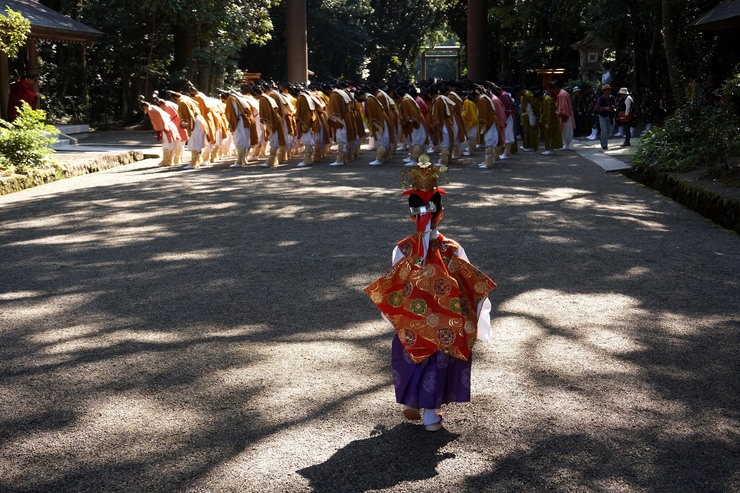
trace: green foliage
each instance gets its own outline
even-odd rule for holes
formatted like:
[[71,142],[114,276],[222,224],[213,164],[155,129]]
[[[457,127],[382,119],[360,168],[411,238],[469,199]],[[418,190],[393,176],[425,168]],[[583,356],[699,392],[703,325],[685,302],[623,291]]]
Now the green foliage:
[[600,81],[596,80],[576,79],[570,79],[564,87],[571,95],[573,93],[573,89],[577,86],[582,89],[586,86],[589,86],[593,88],[597,89],[601,86]]
[[369,79],[376,80],[387,78],[396,79],[408,79],[412,75],[416,60],[427,34],[439,28],[446,21],[446,9],[455,2],[447,2],[440,0],[400,0],[396,1],[380,0],[370,0],[371,13],[363,20],[370,40],[365,54],[369,61],[368,65]]
[[206,92],[210,92],[237,70],[240,50],[245,46],[263,43],[270,38],[273,28],[268,9],[277,0],[152,0],[145,2],[134,0],[88,0],[81,2],[74,0],[59,0],[57,8],[63,13],[103,32],[103,36],[85,51],[86,69],[81,72],[79,63],[83,56],[82,50],[79,46],[48,43],[39,43],[40,63],[44,77],[42,91],[49,96],[49,107],[54,118],[63,119],[79,117],[101,123],[111,120],[134,120],[137,95],[150,96],[154,89],[181,89],[184,79],[190,80]]
[[720,95],[724,105],[728,106],[729,110],[734,112],[736,115],[740,115],[740,64],[735,69],[734,75],[725,81],[720,90]]
[[650,168],[662,171],[685,171],[704,165],[712,167],[717,163],[723,171],[729,169],[729,157],[740,154],[740,64],[735,70],[735,74],[725,82],[719,91],[720,101],[713,102],[713,95],[708,94],[705,101],[684,104],[672,117],[667,119],[664,127],[650,133],[643,138],[634,158],[633,165],[638,168]]
[[17,117],[12,123],[0,119],[0,170],[6,172],[29,173],[36,169],[55,165],[53,158],[54,151],[51,146],[55,141],[58,131],[54,126],[45,123],[46,115],[43,110],[33,110],[28,103],[23,102]]
[[643,137],[632,164],[638,168],[647,167],[662,171],[687,171],[703,165],[713,166],[718,163],[723,170],[728,168],[728,157],[739,151],[740,116],[727,105],[688,104],[667,119],[664,127],[653,131]]
[[19,50],[25,46],[27,37],[31,29],[30,21],[25,18],[22,14],[13,10],[8,6],[4,15],[0,12],[0,52],[5,52],[10,59],[17,57]]
[[[54,0],[53,5],[64,14],[103,31],[105,35],[85,51],[79,46],[45,42],[39,44],[42,93],[47,94],[46,107],[52,117],[85,119],[93,122],[133,120],[137,94],[149,96],[154,89],[184,89],[183,82],[187,78],[207,94],[217,87],[237,84],[240,71],[261,72],[266,79],[281,80],[286,77],[286,2],[278,0],[84,0]],[[726,70],[717,71],[722,53],[720,37],[701,34],[687,25],[716,4],[716,0],[649,0],[634,2],[627,0],[498,0],[488,3],[488,75],[491,80],[531,85],[537,82],[536,68],[566,68],[564,80],[575,77],[580,63],[572,44],[591,34],[603,39],[614,56],[614,74],[622,85],[635,87],[643,81],[657,94],[668,87],[668,69],[662,32],[662,5],[673,5],[677,67],[683,77],[705,78],[712,67],[718,80],[726,76]],[[417,62],[421,48],[439,38],[456,38],[465,47],[467,39],[467,0],[306,0],[309,69],[316,73],[314,81],[327,81],[333,78],[403,80],[418,75]],[[80,70],[82,60],[86,61],[85,70]]]

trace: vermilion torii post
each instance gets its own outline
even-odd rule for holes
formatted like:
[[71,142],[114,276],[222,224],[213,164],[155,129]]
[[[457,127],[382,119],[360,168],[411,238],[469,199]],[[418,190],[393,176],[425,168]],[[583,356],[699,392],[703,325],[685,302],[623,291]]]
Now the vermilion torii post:
[[307,25],[306,4],[306,0],[287,0],[286,7],[286,30],[287,52],[287,72],[289,81],[297,83],[306,83],[308,79],[307,38]]
[[488,76],[486,68],[487,32],[488,23],[487,19],[488,15],[488,4],[487,0],[468,0],[467,31],[468,79],[472,81],[479,82],[486,80]]

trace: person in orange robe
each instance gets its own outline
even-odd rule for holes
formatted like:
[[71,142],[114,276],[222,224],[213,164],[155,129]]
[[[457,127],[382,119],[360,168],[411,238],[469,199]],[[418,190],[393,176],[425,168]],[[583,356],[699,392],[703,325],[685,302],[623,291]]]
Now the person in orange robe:
[[376,158],[368,164],[374,166],[381,165],[390,158],[390,135],[392,123],[383,105],[376,96],[372,94],[368,88],[363,88],[355,95],[359,102],[363,102],[365,107],[365,113],[371,135],[374,137],[376,144]]
[[411,147],[411,152],[410,157],[404,160],[406,166],[414,166],[417,162],[423,151],[423,146],[428,143],[428,131],[425,118],[419,105],[415,98],[409,94],[405,87],[401,87],[396,91],[401,97],[401,101],[399,107],[399,114],[400,122],[403,134],[406,140]]
[[489,95],[482,86],[476,86],[475,91],[478,96],[477,101],[477,106],[479,122],[479,129],[485,148],[485,156],[484,161],[479,164],[479,168],[491,168],[497,159],[496,147],[499,142],[499,123],[500,121],[493,101]]

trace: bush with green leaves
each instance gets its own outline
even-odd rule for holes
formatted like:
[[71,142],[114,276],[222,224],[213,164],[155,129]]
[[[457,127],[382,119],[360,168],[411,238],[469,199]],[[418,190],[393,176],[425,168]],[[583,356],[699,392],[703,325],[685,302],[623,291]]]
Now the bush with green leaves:
[[633,165],[638,168],[651,168],[661,171],[687,171],[702,166],[714,167],[718,165],[721,171],[729,170],[730,157],[740,154],[740,69],[735,75],[725,83],[719,93],[721,100],[718,104],[703,103],[693,104],[687,102],[671,117],[666,120],[664,127],[655,129],[642,138],[639,147],[634,156]]
[[20,173],[26,174],[35,169],[56,165],[53,155],[54,151],[52,147],[59,132],[54,126],[46,124],[46,113],[42,110],[34,110],[27,103],[23,102],[17,117],[12,123],[0,119],[0,171]]
[[720,96],[724,105],[728,106],[736,115],[740,115],[740,63],[735,70],[734,76],[726,80],[720,88]]

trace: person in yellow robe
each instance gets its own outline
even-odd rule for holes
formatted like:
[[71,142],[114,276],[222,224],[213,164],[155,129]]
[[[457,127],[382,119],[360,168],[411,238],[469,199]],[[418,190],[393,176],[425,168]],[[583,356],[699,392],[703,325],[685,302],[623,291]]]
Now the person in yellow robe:
[[308,92],[304,87],[300,86],[298,95],[296,99],[296,137],[299,139],[303,146],[304,153],[302,161],[296,166],[301,167],[313,165],[315,153],[315,147],[320,143],[321,127],[321,123],[319,117],[320,108],[317,102]]
[[284,162],[289,159],[289,149],[291,148],[295,134],[295,121],[294,119],[295,109],[291,104],[289,100],[278,88],[274,83],[270,83],[266,94],[276,102],[279,115],[281,119],[283,130],[283,141],[278,150],[277,161]]
[[455,86],[449,86],[446,96],[455,103],[453,115],[453,122],[454,138],[452,144],[452,159],[458,159],[461,155],[461,150],[467,139],[467,128],[465,124],[465,120],[462,115],[464,104],[464,100],[455,90],[457,86],[455,81]]
[[408,93],[406,88],[402,87],[397,90],[401,97],[401,101],[399,106],[400,112],[401,128],[406,140],[411,147],[411,152],[410,157],[404,160],[406,166],[415,166],[423,152],[423,148],[428,142],[428,130],[426,121],[420,107],[415,98]]
[[168,91],[171,96],[178,106],[178,115],[181,127],[187,131],[188,135],[187,147],[191,154],[191,161],[182,169],[199,169],[201,154],[206,145],[207,140],[206,131],[208,125],[205,119],[202,115],[197,101],[189,97],[178,92]]
[[337,153],[336,160],[329,165],[334,166],[341,166],[346,164],[348,160],[348,142],[355,137],[354,126],[354,121],[351,117],[351,110],[350,106],[352,100],[348,93],[340,88],[333,88],[329,85],[326,85],[323,91],[328,92],[329,100],[328,106],[329,124],[334,129],[334,140],[337,145]]
[[454,102],[441,93],[441,89],[439,85],[433,84],[429,89],[428,94],[432,101],[431,107],[428,115],[430,132],[432,136],[434,145],[438,145],[440,149],[440,155],[439,164],[447,166],[450,162],[451,154],[451,150],[455,136],[454,117]]
[[366,132],[364,120],[364,112],[363,105],[356,98],[357,89],[352,90],[347,90],[352,98],[352,102],[350,105],[351,112],[353,119],[355,131],[355,138],[350,143],[350,148],[351,160],[356,159],[359,155],[361,149],[361,145],[366,135]]
[[234,92],[227,93],[225,104],[225,114],[237,153],[237,160],[229,167],[239,167],[247,165],[247,154],[251,144],[252,129],[255,125],[253,110],[249,102],[240,95]]
[[554,154],[554,150],[563,147],[562,134],[562,130],[559,115],[558,117],[556,100],[548,93],[544,93],[542,100],[542,125],[545,151],[541,153],[544,155],[550,155]]
[[[398,144],[398,139],[399,113],[395,102],[391,96],[380,86],[371,85],[370,88],[372,93],[373,93],[383,106],[388,116],[390,123],[389,127],[390,147],[391,154],[396,151]],[[383,83],[380,84],[385,87]]]
[[360,102],[364,103],[365,110],[365,114],[370,132],[374,137],[376,144],[376,158],[368,164],[374,166],[381,165],[389,159],[390,155],[390,135],[392,123],[384,107],[375,95],[371,94],[369,88],[362,88],[357,92],[356,97]]
[[478,166],[483,169],[493,167],[494,163],[497,159],[496,148],[499,142],[499,120],[494,103],[489,94],[481,86],[476,86],[476,92],[478,96],[477,103],[479,126],[485,148],[485,159]]
[[200,91],[193,85],[189,82],[188,89],[189,96],[197,102],[201,113],[207,122],[206,136],[207,140],[201,158],[206,163],[218,160],[220,157],[220,148],[222,140],[225,136],[227,129],[227,125],[223,116],[224,107],[218,99],[209,97]]
[[479,142],[479,127],[477,103],[477,97],[476,92],[472,91],[467,93],[463,106],[462,116],[467,130],[465,150],[461,153],[465,156],[472,156]]
[[254,85],[253,90],[257,96],[259,105],[259,112],[265,138],[270,147],[269,156],[266,162],[260,165],[264,167],[279,167],[278,150],[286,144],[283,122],[277,102],[268,94],[263,89],[260,85]]
[[534,95],[533,91],[519,86],[515,94],[520,101],[521,120],[520,120],[523,130],[523,135],[522,152],[537,151],[540,135],[539,115],[541,111],[541,103]]
[[314,152],[314,162],[321,160],[328,154],[332,144],[332,130],[328,123],[328,100],[318,87],[314,87],[309,93],[317,106],[316,112],[319,122],[319,134]]

